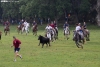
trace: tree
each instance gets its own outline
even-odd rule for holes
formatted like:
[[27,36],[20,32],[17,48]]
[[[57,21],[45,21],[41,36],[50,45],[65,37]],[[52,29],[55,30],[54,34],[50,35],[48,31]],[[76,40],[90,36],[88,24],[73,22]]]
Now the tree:
[[97,0],[97,13],[98,11],[97,19],[97,23],[99,27],[100,25],[100,0]]
[[19,3],[17,2],[2,2],[2,7],[3,11],[2,18],[18,18],[19,12]]

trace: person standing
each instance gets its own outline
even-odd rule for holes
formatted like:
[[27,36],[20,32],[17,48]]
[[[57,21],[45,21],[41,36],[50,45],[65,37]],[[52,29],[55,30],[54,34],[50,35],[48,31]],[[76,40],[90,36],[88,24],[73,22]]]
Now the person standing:
[[20,47],[21,41],[15,38],[17,37],[13,36],[14,41],[13,39],[13,45],[10,47],[14,47],[15,57],[14,61],[16,61],[17,56],[18,57],[22,58],[22,57],[18,52],[20,51]]

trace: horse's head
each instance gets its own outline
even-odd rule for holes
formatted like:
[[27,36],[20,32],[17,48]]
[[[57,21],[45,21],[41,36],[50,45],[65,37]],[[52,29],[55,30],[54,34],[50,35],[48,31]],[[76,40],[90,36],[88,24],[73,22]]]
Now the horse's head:
[[38,38],[38,40],[42,40],[40,39],[44,36],[39,35]]

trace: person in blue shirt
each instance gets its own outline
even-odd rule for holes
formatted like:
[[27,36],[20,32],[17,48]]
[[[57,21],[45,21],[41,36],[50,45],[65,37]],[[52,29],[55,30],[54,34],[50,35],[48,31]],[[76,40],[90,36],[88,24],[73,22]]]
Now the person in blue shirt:
[[[65,22],[64,26],[63,24],[64,32],[67,26],[69,29],[69,25],[68,22]],[[65,32],[64,33],[65,36]]]
[[35,19],[32,24],[33,27],[36,23],[35,21]]

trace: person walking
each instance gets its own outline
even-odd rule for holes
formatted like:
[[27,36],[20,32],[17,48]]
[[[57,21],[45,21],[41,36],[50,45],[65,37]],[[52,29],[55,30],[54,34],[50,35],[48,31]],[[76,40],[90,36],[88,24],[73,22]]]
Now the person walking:
[[13,37],[14,41],[13,39],[13,45],[10,47],[14,47],[15,57],[14,61],[16,61],[16,58],[19,57],[22,59],[22,57],[18,52],[20,51],[20,47],[21,41],[19,40],[14,36]]

